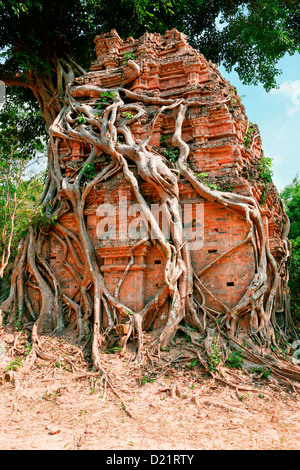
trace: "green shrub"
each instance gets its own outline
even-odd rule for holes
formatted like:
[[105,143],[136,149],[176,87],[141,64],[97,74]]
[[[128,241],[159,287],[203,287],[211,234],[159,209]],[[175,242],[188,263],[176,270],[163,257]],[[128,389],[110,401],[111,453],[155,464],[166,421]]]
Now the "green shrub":
[[243,358],[241,353],[242,352],[236,349],[232,349],[232,350],[226,361],[226,364],[231,368],[241,368],[243,365]]

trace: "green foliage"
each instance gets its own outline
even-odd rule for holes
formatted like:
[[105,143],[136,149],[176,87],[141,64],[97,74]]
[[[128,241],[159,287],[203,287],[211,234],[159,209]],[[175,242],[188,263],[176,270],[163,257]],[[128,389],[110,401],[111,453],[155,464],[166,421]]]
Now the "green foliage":
[[86,179],[92,179],[96,176],[97,172],[93,164],[89,165],[90,164],[84,164],[83,167],[83,174]]
[[135,116],[129,111],[125,111],[121,113],[123,118],[124,117],[127,119],[131,119]]
[[289,236],[290,240],[296,241],[300,234],[300,180],[297,174],[296,176],[291,184],[286,186],[280,195],[284,202],[286,209],[287,214],[290,220],[291,226]]
[[179,156],[179,150],[175,148],[169,148],[164,151],[164,155],[167,159],[169,161],[173,164],[175,163]]
[[44,129],[41,125],[42,121],[36,110],[28,106],[22,106],[9,95],[5,104],[0,112],[0,239],[0,256],[2,260],[0,264],[1,271],[6,268],[11,255],[14,255],[18,243],[35,212],[38,205],[38,201],[43,188],[43,174],[35,169],[38,154],[42,154],[45,148],[45,143],[43,139]]
[[291,224],[289,236],[292,246],[292,256],[290,268],[290,275],[289,284],[291,291],[291,310],[294,321],[300,328],[300,252],[300,182],[297,174],[291,184],[285,187],[281,193],[281,197],[284,202],[287,214]]
[[160,142],[161,146],[166,147],[169,140],[170,139],[172,138],[172,135],[166,135],[168,136],[161,135],[160,140]]
[[271,371],[266,367],[256,367],[258,368],[253,368],[252,371],[255,374],[259,374],[266,379],[268,378],[271,373]]
[[31,103],[24,103],[24,97],[15,91],[8,89],[5,103],[0,112],[0,137],[1,153],[8,155],[13,153],[15,158],[28,161],[36,155],[36,152],[43,152],[47,141],[44,126],[44,122],[38,111],[37,106],[33,107]]
[[99,99],[98,100],[98,104],[97,108],[100,109],[104,106],[106,106],[110,104],[114,99],[114,98],[116,95],[116,93],[112,91],[108,91],[101,94]]
[[203,172],[201,173],[195,173],[195,174],[199,180],[211,189],[216,190],[223,190],[220,188],[215,184],[210,182],[208,178],[209,178],[209,175],[207,173]]
[[[0,46],[4,60],[1,66],[2,74],[27,79],[22,74],[33,69],[41,75],[45,73],[55,74],[54,65],[56,57],[61,58],[71,57],[83,67],[88,68],[95,56],[93,40],[96,35],[115,29],[124,40],[129,36],[138,37],[147,31],[162,33],[172,28],[176,28],[187,35],[190,43],[215,63],[222,63],[228,71],[235,69],[244,83],[249,84],[262,83],[267,90],[277,85],[275,79],[280,73],[275,64],[287,53],[292,54],[300,50],[300,9],[299,2],[283,0],[237,0],[233,1],[215,0],[211,2],[203,0],[55,0],[48,2],[40,0],[6,1],[1,0],[0,5]],[[129,51],[124,58],[131,59],[135,56]]]
[[110,354],[114,354],[121,351],[122,349],[122,348],[118,346],[115,346],[110,348],[106,351]]
[[234,347],[231,351],[231,352],[226,361],[226,364],[231,368],[241,368],[243,364],[243,358],[241,353],[242,352],[236,349]]
[[225,67],[230,69],[233,63],[236,71],[246,84],[252,84],[263,83],[267,91],[276,85],[275,79],[280,73],[275,64],[287,53],[292,54],[299,50],[300,22],[300,6],[298,1],[266,0],[250,0],[248,1],[238,1],[230,2],[231,6],[228,12],[221,18],[221,22],[225,21],[229,24],[224,23],[223,37],[226,37],[225,42],[226,46],[224,52],[223,59]]
[[56,222],[57,216],[55,215],[51,217],[48,216],[43,213],[42,216],[42,224],[45,226],[51,225],[56,226]]
[[22,323],[19,318],[19,313],[20,313],[18,309],[15,313],[14,318],[14,327],[15,331],[20,331],[22,328]]
[[6,366],[5,371],[5,372],[11,370],[16,370],[22,366],[22,361],[21,359],[17,357],[16,359],[12,361]]
[[78,116],[77,122],[80,124],[82,124],[86,123],[86,117],[84,113],[80,113]]
[[[50,204],[43,208],[41,205],[35,205],[32,209],[29,217],[24,222],[24,227],[20,234],[20,238],[24,237],[26,234],[29,226],[31,225],[35,227],[42,227],[40,226],[46,227],[51,225],[56,226],[57,215],[52,215],[53,209],[52,205]],[[42,185],[39,190],[40,194],[42,191]]]
[[127,64],[128,60],[136,60],[136,59],[135,55],[133,51],[128,51],[130,52],[125,52],[123,55],[124,59],[125,59],[124,63]]
[[258,169],[260,178],[266,183],[272,182],[273,173],[272,166],[272,162],[271,158],[270,158],[263,156],[260,161],[258,165]]
[[254,131],[255,130],[253,125],[250,123],[249,125],[246,133],[244,139],[245,146],[248,148],[252,140],[253,135]]
[[272,162],[271,158],[270,158],[263,156],[262,157],[257,167],[259,174],[260,179],[263,181],[264,185],[263,193],[262,194],[260,202],[262,206],[265,202],[268,195],[268,183],[272,182],[273,173],[272,166]]
[[24,346],[25,348],[25,354],[27,357],[30,353],[32,349],[32,343],[30,343],[27,341],[26,341]]
[[221,190],[225,192],[233,192],[233,188],[230,182],[224,182],[226,183],[222,183],[222,185]]
[[177,160],[179,156],[179,149],[171,145],[171,141],[172,135],[166,135],[168,136],[161,135],[160,140],[160,147],[164,148],[164,155],[169,162],[173,165],[174,165]]
[[241,401],[243,401],[245,397],[245,396],[249,397],[249,393],[248,392],[244,395],[242,395],[237,398]]
[[191,368],[195,367],[199,362],[199,360],[195,360],[191,362],[190,365]]
[[141,380],[141,384],[144,385],[148,382],[149,383],[154,383],[154,378],[153,380],[150,376],[146,375],[144,376],[143,376]]
[[215,339],[213,341],[210,349],[210,353],[208,355],[208,360],[209,370],[213,372],[217,371],[218,369],[218,367],[221,361],[221,352],[219,347]]
[[199,179],[203,179],[202,180],[207,178],[209,175],[207,173],[203,172],[201,173],[196,174],[196,175]]

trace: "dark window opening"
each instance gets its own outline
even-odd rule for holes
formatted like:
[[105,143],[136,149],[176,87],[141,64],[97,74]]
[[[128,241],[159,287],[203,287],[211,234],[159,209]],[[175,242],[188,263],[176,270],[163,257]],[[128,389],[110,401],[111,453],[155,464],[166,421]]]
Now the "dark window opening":
[[207,253],[214,253],[218,251],[217,249],[212,249],[207,251],[209,252]]
[[161,264],[161,260],[155,260],[154,263],[157,264]]
[[234,286],[234,282],[227,282],[227,286]]

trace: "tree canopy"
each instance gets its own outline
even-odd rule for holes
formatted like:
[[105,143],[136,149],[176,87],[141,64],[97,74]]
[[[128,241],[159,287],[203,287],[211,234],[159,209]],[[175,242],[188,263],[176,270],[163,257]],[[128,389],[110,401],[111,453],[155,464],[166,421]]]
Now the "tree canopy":
[[38,204],[38,200],[43,186],[42,177],[36,175],[37,170],[31,170],[38,159],[38,154],[42,155],[45,150],[45,143],[43,139],[44,130],[43,121],[39,115],[38,110],[28,105],[26,106],[18,102],[18,97],[10,92],[0,112],[0,226],[1,239],[0,244],[0,278],[2,278],[10,260],[11,254],[16,243],[23,235],[23,231],[28,225],[30,218]]
[[297,0],[167,0],[55,0],[51,2],[40,0],[26,0],[20,1],[6,0],[0,2],[0,44],[5,60],[1,67],[0,73],[7,84],[28,86],[32,89],[37,85],[37,78],[42,76],[56,80],[57,68],[57,59],[64,60],[71,58],[83,67],[87,67],[94,58],[93,39],[97,35],[115,28],[121,37],[138,36],[147,31],[154,31],[162,33],[173,27],[188,35],[188,41],[209,59],[216,63],[222,63],[228,71],[235,68],[244,83],[251,84],[262,83],[267,90],[276,85],[276,77],[280,72],[276,67],[277,61],[287,53],[292,54],[300,50],[300,6]]
[[291,227],[289,236],[292,246],[292,255],[290,271],[291,304],[293,317],[299,325],[300,323],[300,288],[299,290],[300,282],[300,181],[298,176],[296,176],[291,184],[285,187],[281,194],[281,196],[285,203],[286,207],[286,212],[290,219]]

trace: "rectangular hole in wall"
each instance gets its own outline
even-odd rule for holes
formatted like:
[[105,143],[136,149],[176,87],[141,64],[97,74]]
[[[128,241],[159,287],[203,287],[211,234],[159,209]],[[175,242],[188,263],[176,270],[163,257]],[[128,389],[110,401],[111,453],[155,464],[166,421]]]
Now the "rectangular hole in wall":
[[227,282],[227,286],[234,286],[234,282]]
[[155,260],[154,263],[157,264],[161,264],[161,260]]
[[208,253],[215,253],[219,250],[215,249],[210,249],[212,250],[208,250]]

